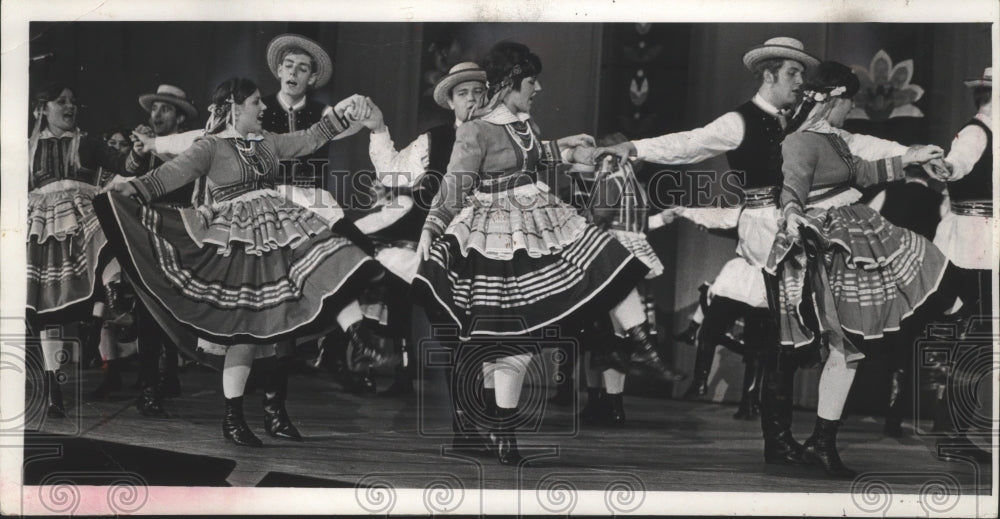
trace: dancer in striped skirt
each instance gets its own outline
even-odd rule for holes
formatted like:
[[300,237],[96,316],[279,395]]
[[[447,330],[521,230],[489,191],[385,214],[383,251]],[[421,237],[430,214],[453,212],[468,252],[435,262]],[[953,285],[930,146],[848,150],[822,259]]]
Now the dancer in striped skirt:
[[[561,201],[537,180],[538,168],[568,159],[576,147],[594,145],[592,137],[580,135],[543,143],[530,116],[534,96],[542,89],[537,77],[541,70],[541,60],[524,45],[507,42],[495,45],[483,63],[489,84],[487,105],[470,121],[459,127],[448,170],[423,229],[418,247],[423,259],[413,283],[418,297],[426,304],[440,307],[457,325],[462,339],[509,337],[512,343],[520,337],[586,310],[612,310],[619,324],[639,347],[636,357],[659,370],[663,365],[651,343],[642,304],[634,288],[649,268],[607,233],[586,222],[576,209]],[[529,353],[507,350],[502,343],[492,341],[483,348],[495,348],[500,357],[493,375],[499,422],[492,435],[500,463],[516,464],[520,458],[512,428]]]
[[[312,152],[349,127],[347,119],[361,103],[358,95],[340,102],[331,114],[307,130],[280,135],[262,132],[261,121],[264,106],[254,82],[236,77],[221,83],[214,93],[207,133],[186,152],[148,174],[114,187],[107,197],[98,197],[95,207],[124,270],[129,274],[151,313],[167,329],[177,335],[192,334],[209,342],[226,345],[222,381],[226,404],[222,434],[238,445],[262,446],[242,417],[242,396],[253,358],[271,353],[275,342],[300,335],[324,332],[335,322],[346,328],[346,310],[362,286],[382,272],[374,260],[337,231],[335,208],[311,204],[312,198],[291,188],[284,195],[274,189],[279,160]],[[159,207],[148,203],[193,181],[203,182],[195,208]]]
[[847,145],[831,128],[842,125],[861,83],[847,66],[834,62],[820,63],[803,94],[816,102],[801,130],[786,137],[782,145],[784,179],[779,200],[783,218],[765,269],[776,274],[780,263],[778,322],[781,344],[798,347],[811,344],[818,333],[829,352],[819,383],[816,425],[812,436],[803,444],[806,459],[820,463],[829,476],[852,477],[856,474],[841,462],[836,446],[836,434],[842,412],[860,359],[865,357],[854,342],[882,337],[885,332],[898,331],[902,320],[912,314],[937,289],[948,261],[929,240],[911,231],[892,225],[867,205],[857,203],[861,195],[852,185],[865,186],[904,179],[904,165],[923,163],[941,155],[940,147],[913,147],[901,156],[869,162],[852,155]]
[[78,105],[73,91],[67,84],[55,83],[37,92],[33,113],[34,128],[29,139],[29,174],[27,251],[27,282],[26,303],[29,322],[34,327],[45,325],[70,325],[61,335],[44,331],[41,340],[44,368],[44,382],[49,400],[48,413],[49,417],[64,417],[65,413],[57,374],[63,347],[62,337],[76,337],[75,321],[87,314],[99,270],[98,260],[106,240],[94,212],[92,201],[98,190],[97,183],[102,169],[108,172],[123,172],[127,155],[109,147],[76,127]]

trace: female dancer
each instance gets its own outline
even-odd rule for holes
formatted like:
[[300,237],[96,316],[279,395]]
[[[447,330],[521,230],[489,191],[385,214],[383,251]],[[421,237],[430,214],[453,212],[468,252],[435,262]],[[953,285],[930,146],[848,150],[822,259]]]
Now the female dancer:
[[[904,179],[903,165],[926,162],[941,154],[939,148],[911,147],[903,156],[868,162],[852,155],[834,129],[842,124],[853,105],[852,98],[861,85],[849,68],[835,61],[819,64],[805,94],[816,103],[800,131],[786,137],[782,146],[784,181],[779,199],[784,222],[775,239],[766,269],[775,274],[781,265],[779,324],[782,344],[801,346],[811,343],[815,334],[806,323],[814,321],[830,352],[820,378],[816,426],[811,437],[803,445],[806,459],[820,462],[829,476],[852,477],[855,473],[843,465],[836,448],[836,430],[862,354],[847,334],[869,339],[882,337],[885,332],[899,330],[901,320],[912,314],[937,288],[946,266],[944,255],[926,239],[911,231],[894,226],[865,204],[857,203],[861,194],[850,185],[864,186]],[[806,248],[816,252],[814,258],[807,260]],[[813,312],[808,311],[804,303],[812,301]],[[802,236],[814,237],[805,244]]]
[[[574,208],[558,200],[536,177],[538,166],[561,162],[561,150],[569,155],[578,145],[594,146],[592,137],[580,135],[543,143],[530,116],[534,96],[542,89],[537,77],[541,70],[541,60],[521,43],[505,42],[495,45],[483,63],[489,84],[486,106],[458,129],[448,169],[424,226],[418,248],[423,260],[414,279],[414,290],[425,303],[439,305],[459,327],[460,338],[522,336],[563,319],[583,309],[612,309],[615,319],[639,347],[638,359],[659,370],[663,366],[650,340],[642,304],[634,287],[649,269],[610,235],[589,224]],[[495,348],[500,358],[484,383],[494,391],[499,421],[492,435],[500,463],[515,464],[520,460],[512,425],[530,353],[517,352],[499,345],[478,347]]]
[[[29,172],[26,303],[29,321],[34,327],[50,324],[68,324],[85,315],[87,304],[92,296],[97,276],[99,255],[106,241],[92,206],[101,169],[111,172],[123,172],[126,155],[75,127],[78,107],[73,90],[67,84],[55,83],[37,92],[33,114],[34,128],[29,139]],[[65,417],[65,411],[56,375],[64,343],[57,337],[49,337],[43,333],[41,340],[48,404],[48,417]],[[76,336],[75,330],[63,329],[63,338]]]
[[[148,309],[168,331],[189,332],[208,342],[224,345],[223,392],[226,400],[223,435],[238,445],[262,446],[243,418],[242,396],[253,358],[273,353],[273,344],[279,340],[325,330],[333,320],[345,327],[360,310],[353,302],[361,285],[380,273],[379,265],[349,240],[336,232],[337,215],[323,204],[312,204],[308,194],[289,187],[284,194],[274,190],[279,160],[311,153],[350,126],[343,115],[352,115],[360,95],[339,102],[332,113],[307,130],[280,135],[262,132],[261,119],[264,107],[255,83],[247,79],[231,78],[216,87],[206,136],[178,157],[147,174],[113,187],[109,196],[97,199],[99,215],[124,269],[135,282]],[[196,179],[199,183],[197,207],[189,209],[150,205],[151,201]],[[267,413],[268,432],[287,429],[291,425],[282,404]]]

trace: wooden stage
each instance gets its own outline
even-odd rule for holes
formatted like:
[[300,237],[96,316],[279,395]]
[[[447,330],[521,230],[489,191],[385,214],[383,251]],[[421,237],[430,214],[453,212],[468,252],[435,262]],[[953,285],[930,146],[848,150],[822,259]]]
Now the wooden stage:
[[[296,373],[290,381],[289,414],[307,439],[301,443],[274,440],[263,433],[260,393],[247,396],[246,412],[249,424],[267,445],[259,449],[237,447],[222,439],[220,426],[223,404],[219,374],[192,368],[181,375],[184,396],[166,401],[172,420],[142,419],[133,406],[135,391],[129,387],[106,401],[79,401],[75,389],[85,394],[96,386],[101,374],[96,370],[84,370],[78,385],[74,379],[66,385],[69,420],[46,420],[37,434],[27,437],[25,484],[39,484],[52,471],[120,470],[138,473],[151,485],[344,487],[369,486],[383,480],[398,488],[424,488],[430,478],[452,479],[466,488],[512,489],[539,488],[561,479],[582,490],[603,490],[613,481],[633,482],[648,491],[803,492],[850,493],[852,482],[828,479],[818,467],[769,466],[763,462],[759,421],[732,420],[735,406],[626,396],[627,425],[620,428],[576,425],[574,407],[546,406],[539,432],[518,433],[523,454],[537,457],[521,469],[499,465],[494,458],[461,458],[441,449],[450,444],[448,409],[442,377],[427,377],[419,393],[405,398],[345,394],[327,373]],[[896,490],[920,490],[920,474],[950,474],[965,494],[989,492],[991,469],[962,461],[939,461],[934,454],[934,439],[913,435],[899,440],[883,437],[881,418],[850,416],[842,428],[839,443],[846,464],[861,473],[914,474],[912,481],[896,481]],[[800,442],[811,433],[814,413],[796,410],[794,431]],[[545,389],[527,388],[525,398],[544,401]],[[124,373],[126,387],[134,381],[135,371]],[[58,456],[45,448],[62,443]],[[379,387],[388,387],[389,379],[382,378]]]

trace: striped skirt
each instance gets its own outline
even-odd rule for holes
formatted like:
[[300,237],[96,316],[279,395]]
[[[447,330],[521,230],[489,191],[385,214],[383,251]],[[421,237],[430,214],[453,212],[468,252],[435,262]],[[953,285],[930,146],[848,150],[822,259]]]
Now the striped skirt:
[[[810,229],[820,238],[815,268],[807,268],[807,257],[801,246],[791,240],[785,230],[778,231],[767,265],[768,272],[776,272],[779,262],[782,267],[779,282],[780,324],[781,342],[798,346],[810,343],[814,337],[803,318],[805,293],[811,292],[810,298],[821,332],[839,333],[843,330],[870,339],[882,337],[884,333],[898,330],[902,320],[912,314],[937,288],[947,265],[947,259],[930,241],[912,231],[892,225],[874,210],[862,203],[848,206],[825,209],[809,208],[806,214]],[[854,348],[849,356],[861,357],[860,353]]]
[[[464,208],[442,237],[433,244],[429,260],[421,263],[413,282],[413,289],[418,301],[440,309],[458,325],[461,338],[526,334],[573,316],[609,311],[642,280],[649,268],[610,234],[585,221],[577,212],[545,191],[530,185],[509,190],[520,199],[515,203],[503,203],[503,196],[486,197],[494,203],[474,203]],[[504,253],[486,245],[517,244]],[[544,232],[524,232],[538,228]]]
[[39,188],[28,193],[28,228],[26,244],[27,285],[26,308],[41,318],[59,320],[58,314],[71,311],[90,300],[97,280],[98,259],[106,241],[94,211],[92,203],[98,187],[77,181],[63,180]]
[[224,203],[195,209],[145,203],[113,193],[95,198],[94,206],[114,252],[147,303],[151,303],[150,311],[171,336],[188,334],[218,344],[252,343],[267,344],[336,327],[336,316],[346,303],[355,299],[365,284],[382,273],[376,261],[337,230],[346,220],[333,223],[312,211],[269,192],[260,192],[237,203]]

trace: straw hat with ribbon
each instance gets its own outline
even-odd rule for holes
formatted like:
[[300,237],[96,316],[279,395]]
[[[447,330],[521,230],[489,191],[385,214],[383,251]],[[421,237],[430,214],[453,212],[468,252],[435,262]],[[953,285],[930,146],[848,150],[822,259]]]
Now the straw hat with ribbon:
[[315,65],[316,82],[313,87],[320,88],[328,82],[332,74],[332,62],[330,57],[327,53],[318,43],[303,36],[295,34],[283,34],[273,38],[268,45],[266,53],[268,65],[274,76],[278,78],[278,69],[286,50],[291,48],[300,49],[312,57]]
[[819,59],[804,51],[804,44],[800,41],[794,38],[786,37],[777,37],[767,40],[764,44],[752,48],[745,53],[743,57],[743,62],[747,69],[752,70],[755,65],[762,60],[776,58],[793,60],[801,63],[807,68],[816,66],[820,63]]

